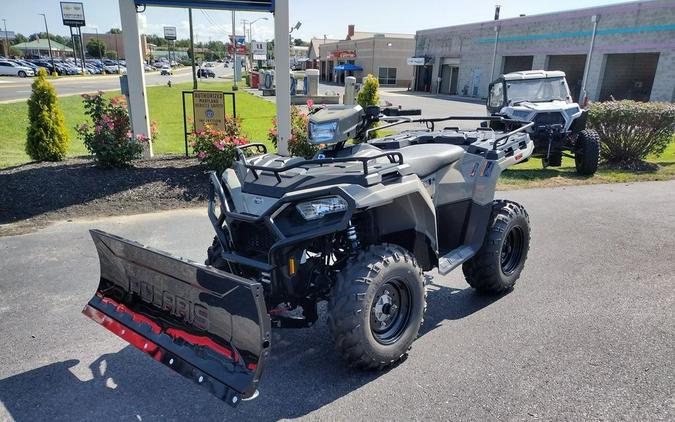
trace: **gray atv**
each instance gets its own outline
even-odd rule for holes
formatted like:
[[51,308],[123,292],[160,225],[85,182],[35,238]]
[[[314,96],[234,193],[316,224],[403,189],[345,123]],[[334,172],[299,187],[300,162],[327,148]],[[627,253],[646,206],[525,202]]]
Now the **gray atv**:
[[[271,348],[271,327],[309,327],[318,320],[317,303],[328,301],[328,326],[339,354],[353,367],[369,370],[383,369],[403,359],[417,336],[424,317],[426,297],[423,273],[436,268],[443,275],[461,265],[467,282],[479,292],[498,293],[511,289],[521,274],[529,249],[530,229],[527,211],[515,202],[494,199],[496,181],[503,170],[530,157],[534,147],[526,131],[532,126],[498,117],[415,118],[382,116],[378,107],[328,106],[309,117],[309,142],[325,145],[311,160],[268,153],[263,143],[240,146],[237,162],[220,176],[211,172],[208,214],[216,234],[205,266],[96,230],[91,231],[100,256],[101,278],[97,292],[84,309],[84,313],[158,361],[174,369],[232,405],[253,397]],[[437,124],[454,120],[490,121],[515,126],[507,133],[480,127],[466,132],[452,127],[436,129]],[[369,141],[373,123],[379,121],[381,130],[405,123],[425,126]]]
[[[541,158],[544,168],[561,166],[563,156],[575,159],[576,172],[581,175],[592,175],[597,171],[599,159],[599,136],[594,130],[585,128],[589,112],[573,102],[565,77],[565,73],[561,71],[537,71],[515,72],[503,75],[489,85],[487,108],[492,115],[503,116],[509,120],[516,120],[535,123],[528,131],[534,142],[535,148],[532,158]],[[491,127],[500,130],[508,130],[509,123],[492,122]]]

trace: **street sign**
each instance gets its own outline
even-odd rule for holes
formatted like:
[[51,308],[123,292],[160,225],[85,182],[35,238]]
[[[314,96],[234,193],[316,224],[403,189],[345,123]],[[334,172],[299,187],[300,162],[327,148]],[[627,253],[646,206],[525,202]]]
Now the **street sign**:
[[274,0],[134,0],[136,5],[143,5],[169,7],[194,8],[199,9],[217,9],[226,10],[249,11],[270,12],[274,12]]
[[0,31],[0,39],[11,39],[15,38],[15,32],[13,31]]
[[61,8],[63,24],[66,26],[76,27],[85,26],[85,16],[83,7],[83,3],[77,2],[60,2]]
[[193,114],[196,131],[208,127],[215,130],[225,130],[225,114],[224,97],[223,92],[217,91],[205,91],[195,90],[193,93]]
[[267,43],[265,42],[252,42],[251,45],[251,51],[253,56],[253,60],[266,60],[267,58]]
[[164,29],[164,38],[167,40],[176,40],[176,27],[171,27],[165,26]]
[[425,57],[410,57],[408,58],[407,59],[407,64],[410,65],[424,65],[425,63]]

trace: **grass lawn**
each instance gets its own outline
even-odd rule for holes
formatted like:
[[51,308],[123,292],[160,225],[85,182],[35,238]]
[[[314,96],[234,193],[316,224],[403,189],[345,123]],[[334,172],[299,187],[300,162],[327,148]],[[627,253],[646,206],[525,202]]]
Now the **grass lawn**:
[[675,178],[675,137],[660,157],[649,157],[648,161],[658,163],[661,167],[657,172],[643,172],[639,173],[606,168],[601,165],[597,173],[591,177],[576,175],[574,160],[567,158],[563,158],[562,166],[543,169],[539,159],[532,159],[524,163],[515,166],[504,172],[499,180],[499,189],[515,189],[527,187],[548,187],[585,184],[612,183],[621,183],[641,181],[648,181],[667,180]]
[[[675,138],[661,157],[650,157],[649,161],[658,163],[661,167],[658,171],[639,173],[602,168],[592,177],[577,176],[572,159],[564,158],[562,167],[542,169],[540,159],[534,159],[513,167],[505,172],[499,180],[499,189],[510,189],[528,187],[548,187],[578,184],[609,183],[675,179],[675,174]],[[159,154],[184,154],[184,142],[181,90],[191,90],[191,82],[171,86],[153,86],[147,88],[150,119],[157,121],[160,135],[154,146],[154,151]],[[29,157],[24,153],[25,134],[28,123],[26,102],[19,103],[0,104],[0,168],[30,162]],[[265,142],[269,150],[273,150],[267,138],[267,133],[275,116],[275,105],[267,101],[243,91],[235,92],[237,113],[241,117],[243,131],[250,141]],[[82,143],[76,136],[74,127],[86,121],[80,96],[59,97],[59,103],[63,109],[67,127],[71,137],[71,143],[68,155],[75,156],[88,154]],[[202,83],[202,89],[219,90],[231,92],[231,82]],[[231,103],[226,97],[226,110],[230,112]],[[106,96],[118,96],[120,92],[109,92]],[[188,103],[188,117],[192,115],[192,108]]]
[[[164,86],[152,86],[147,88],[149,115],[150,120],[157,121],[160,135],[153,147],[156,154],[184,154],[184,136],[181,91],[191,89],[192,83],[174,84],[171,88]],[[26,129],[28,125],[27,102],[0,104],[0,168],[30,162],[29,158],[24,151]],[[240,90],[235,92],[237,115],[241,117],[243,132],[251,141],[263,142],[271,146],[267,138],[267,133],[275,116],[275,105],[271,103]],[[76,135],[74,127],[86,121],[80,95],[59,97],[59,103],[63,111],[67,128],[71,139],[71,144],[68,152],[69,156],[85,155],[89,153]],[[231,92],[231,82],[214,82],[200,85],[201,89]],[[226,112],[231,112],[231,102],[228,96],[226,100]],[[187,103],[188,117],[192,115],[191,103]],[[120,95],[118,91],[104,94],[109,97]]]

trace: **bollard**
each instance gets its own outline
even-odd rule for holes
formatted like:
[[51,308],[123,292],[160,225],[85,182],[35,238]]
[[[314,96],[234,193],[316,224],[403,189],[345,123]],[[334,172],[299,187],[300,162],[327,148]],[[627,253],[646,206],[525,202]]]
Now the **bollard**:
[[345,91],[343,103],[346,105],[352,105],[356,104],[356,78],[352,76],[345,77]]
[[318,96],[319,78],[319,69],[306,69],[306,76],[305,95],[310,96]]

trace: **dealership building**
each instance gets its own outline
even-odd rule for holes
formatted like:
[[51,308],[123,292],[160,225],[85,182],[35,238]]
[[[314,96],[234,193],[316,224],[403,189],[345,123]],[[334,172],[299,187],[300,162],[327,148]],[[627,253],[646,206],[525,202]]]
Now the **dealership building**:
[[[415,50],[415,36],[411,34],[380,33],[355,31],[354,25],[349,25],[347,35],[344,40],[320,40],[315,38],[310,45],[308,59],[315,64],[310,66],[320,69],[320,80],[327,82],[344,83],[345,76],[355,76],[359,82],[370,73],[378,77],[380,85],[389,86],[408,87],[412,86],[414,68],[407,64],[407,59],[413,55]],[[315,52],[318,46],[318,56]]]
[[574,98],[582,97],[583,87],[589,100],[632,99],[644,101],[675,101],[675,0],[656,0],[635,2],[513,18],[417,31],[415,53],[408,61],[414,68],[414,90],[474,97],[486,97],[489,83],[503,73],[539,69],[565,71]]

